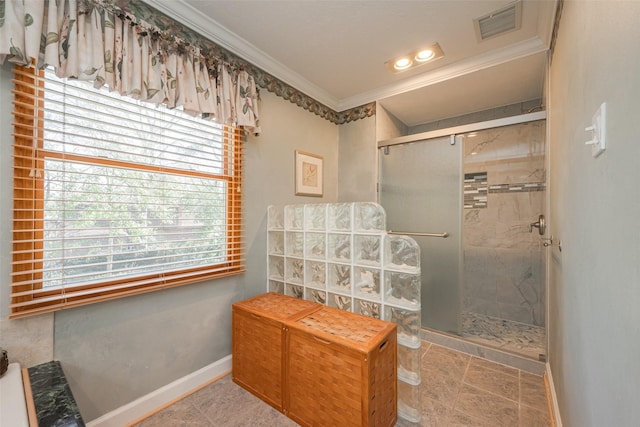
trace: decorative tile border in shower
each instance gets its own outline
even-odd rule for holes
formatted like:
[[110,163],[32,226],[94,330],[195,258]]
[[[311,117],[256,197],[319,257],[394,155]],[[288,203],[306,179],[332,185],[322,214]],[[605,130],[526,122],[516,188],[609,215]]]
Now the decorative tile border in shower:
[[464,176],[464,209],[468,209],[487,208],[487,196],[488,188],[487,186],[488,172],[479,172],[477,173],[466,173]]
[[544,191],[546,188],[546,182],[533,182],[531,183],[516,183],[504,184],[490,185],[488,188],[490,193],[496,193],[519,192],[523,192]]
[[488,193],[532,192],[537,191],[544,191],[546,188],[546,182],[516,183],[512,183],[488,185],[488,172],[477,172],[475,173],[466,173],[464,176],[464,209],[480,209],[488,207]]

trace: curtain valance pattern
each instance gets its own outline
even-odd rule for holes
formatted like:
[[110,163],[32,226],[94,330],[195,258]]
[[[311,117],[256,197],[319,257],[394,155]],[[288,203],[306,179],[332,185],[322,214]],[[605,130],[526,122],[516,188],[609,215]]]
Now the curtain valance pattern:
[[92,81],[97,88],[105,85],[123,95],[158,104],[165,104],[171,108],[180,107],[191,114],[213,119],[222,124],[239,125],[253,133],[260,132],[256,80],[249,70],[228,61],[218,52],[210,50],[203,51],[201,47],[183,40],[152,25],[106,0],[0,0],[0,65],[6,61],[27,66],[34,63],[37,68],[53,67],[58,77]]
[[266,90],[292,103],[337,125],[343,124],[375,115],[376,109],[376,103],[372,102],[346,110],[338,112],[314,99],[283,81],[266,72],[258,67],[240,58],[197,33],[188,27],[156,9],[143,1],[137,0],[110,0],[116,5],[158,28],[192,44],[196,45],[221,57],[226,61],[241,69],[246,69],[254,79],[257,86]]

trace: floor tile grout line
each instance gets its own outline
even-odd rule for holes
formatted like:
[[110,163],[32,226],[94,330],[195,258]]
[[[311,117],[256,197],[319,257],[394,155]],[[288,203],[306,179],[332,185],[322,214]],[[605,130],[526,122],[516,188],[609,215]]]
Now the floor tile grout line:
[[[465,370],[462,376],[458,390],[455,397],[454,402],[450,409],[451,412],[456,411],[457,411],[456,406],[457,406],[460,394],[465,383],[465,378],[471,362],[471,357],[470,355],[466,365]],[[470,415],[458,410],[458,412],[460,412],[468,416],[470,416]],[[448,414],[447,418],[448,418],[450,414]]]
[[204,419],[208,422],[209,426],[214,427],[215,427],[215,423],[197,406],[194,403],[190,402],[189,403],[195,410],[199,412]]
[[465,376],[463,379],[463,383],[469,386],[490,394],[495,396],[500,397],[515,403],[519,403],[520,397],[520,384],[518,379],[518,396],[517,400],[511,399],[507,397],[486,389],[477,385],[472,384],[466,381],[466,374],[465,372]]
[[[500,397],[515,403],[518,404],[518,409],[519,411],[520,393],[520,374],[521,370],[513,368],[517,370],[517,375],[513,375],[505,374],[517,378],[518,388],[518,399],[514,400],[491,391],[486,389],[470,383],[466,381],[468,370],[470,366],[471,360],[476,356],[470,356],[471,358],[463,376],[463,383],[469,386],[490,394],[495,396]],[[502,371],[494,370],[488,367],[487,370],[491,370],[493,372],[503,373]],[[481,369],[486,369],[482,365]]]
[[522,406],[521,408],[522,397],[521,372],[521,370],[518,370],[518,418],[519,424],[521,424]]
[[[465,372],[462,378],[461,386],[456,397],[455,402],[451,410],[452,412],[455,411],[460,413],[472,419],[476,419],[481,421],[484,423],[489,420],[482,417],[478,417],[477,415],[473,415],[461,410],[456,408],[458,401],[460,395],[462,391],[462,386],[465,385],[487,393],[497,397],[502,398],[511,402],[518,404],[518,403],[512,400],[491,392],[470,384],[465,381],[471,362],[471,358],[475,356],[470,356]],[[518,424],[520,421],[520,416],[519,405],[517,414]]]
[[518,404],[520,404],[518,400],[511,399],[509,398],[496,393],[466,382],[463,382],[463,384],[491,395],[497,397],[501,398],[513,403]]
[[[423,340],[423,342],[427,342],[429,345],[428,349],[424,352],[421,361],[421,370],[428,352],[435,348],[438,348],[458,354],[466,358],[465,368],[463,373],[460,379],[459,384],[458,392],[453,400],[453,404],[449,406],[449,405],[446,406],[447,410],[446,420],[455,410],[455,404],[457,403],[458,397],[463,385],[464,378],[469,367],[471,356],[467,354],[447,347],[432,343]],[[463,412],[459,411],[465,415],[470,416]],[[442,403],[439,399],[436,401]]]
[[[507,398],[491,392],[472,385],[468,383],[463,383],[470,387],[481,391],[486,393],[508,401],[515,404],[517,409],[517,415],[518,424],[520,424],[520,406],[519,402]],[[451,409],[461,413],[471,418],[478,419],[482,420],[484,422],[488,421],[488,419],[474,415],[469,414],[466,412],[455,408],[455,406]],[[456,397],[456,405],[458,399]]]

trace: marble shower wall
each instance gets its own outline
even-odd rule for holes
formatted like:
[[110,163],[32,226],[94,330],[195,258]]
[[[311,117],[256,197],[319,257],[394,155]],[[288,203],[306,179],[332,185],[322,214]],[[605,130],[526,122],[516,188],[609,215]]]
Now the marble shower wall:
[[545,120],[487,130],[465,135],[463,145],[464,154],[465,198],[463,217],[464,283],[464,311],[544,327],[545,317],[545,299],[544,254],[537,228],[529,233],[529,224],[538,220],[538,215],[545,212],[545,185],[544,152]]

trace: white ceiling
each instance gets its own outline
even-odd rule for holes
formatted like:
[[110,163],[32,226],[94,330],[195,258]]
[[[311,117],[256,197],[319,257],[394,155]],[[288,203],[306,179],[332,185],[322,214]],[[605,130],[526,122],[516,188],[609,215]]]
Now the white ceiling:
[[[523,0],[522,25],[520,29],[479,43],[474,30],[473,20],[506,5],[508,1],[474,0],[143,0],[148,3],[206,36],[218,44],[337,111],[341,111],[373,101],[380,101],[383,106],[409,126],[518,102],[542,97],[544,73],[557,0]],[[438,41],[444,52],[443,58],[404,73],[392,74],[385,66],[385,61]]]

